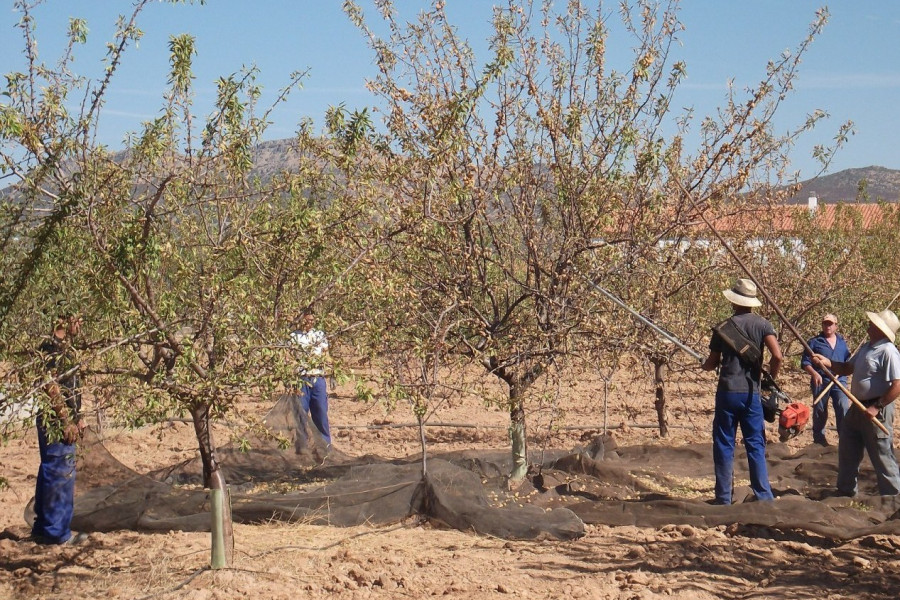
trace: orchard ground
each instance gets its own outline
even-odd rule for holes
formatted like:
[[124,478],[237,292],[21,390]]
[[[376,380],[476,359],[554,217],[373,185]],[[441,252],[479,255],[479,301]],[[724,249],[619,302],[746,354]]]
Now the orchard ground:
[[[9,484],[0,494],[0,598],[69,600],[102,598],[216,599],[247,598],[294,599],[300,597],[381,598],[441,596],[452,598],[817,598],[893,598],[900,586],[900,536],[878,535],[842,542],[797,532],[755,527],[725,526],[703,529],[682,524],[655,528],[587,526],[585,536],[575,541],[510,541],[465,533],[414,519],[390,526],[342,528],[279,522],[235,526],[234,566],[211,572],[209,533],[90,532],[79,545],[48,547],[17,539],[28,533],[22,513],[32,495],[38,463],[36,435],[31,431],[0,449],[1,474]],[[606,387],[602,378],[573,377],[541,401],[530,403],[529,440],[531,447],[574,448],[608,427],[619,446],[710,442],[714,382],[711,374],[673,374],[667,390],[670,434],[664,439],[657,433],[651,370],[641,364],[617,372]],[[418,453],[419,439],[410,411],[402,406],[388,413],[379,405],[353,402],[351,385],[331,390],[331,413],[336,447],[351,455],[409,456]],[[449,425],[427,429],[429,451],[507,448],[507,415],[499,408],[485,408],[483,396],[449,394],[431,419]],[[140,472],[148,472],[198,455],[191,423],[173,421],[131,431],[104,425],[105,445],[121,462]],[[711,499],[713,482],[709,477],[686,481],[681,492]],[[797,375],[785,379],[785,386],[795,399],[810,402],[804,379]],[[272,405],[272,398],[242,401],[241,410],[262,417]],[[788,443],[797,450],[813,442],[808,430]],[[217,443],[228,444],[228,431],[216,429]]]

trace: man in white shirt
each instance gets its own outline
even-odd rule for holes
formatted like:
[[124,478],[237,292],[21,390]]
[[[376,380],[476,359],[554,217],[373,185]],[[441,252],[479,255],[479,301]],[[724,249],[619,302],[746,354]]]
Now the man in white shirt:
[[292,332],[290,336],[291,345],[300,350],[295,355],[298,359],[299,386],[296,393],[300,400],[302,412],[310,414],[313,423],[326,443],[330,448],[331,442],[328,414],[327,382],[325,375],[325,365],[328,358],[328,341],[323,331],[314,328],[315,318],[311,312],[305,312],[300,316],[298,329]]

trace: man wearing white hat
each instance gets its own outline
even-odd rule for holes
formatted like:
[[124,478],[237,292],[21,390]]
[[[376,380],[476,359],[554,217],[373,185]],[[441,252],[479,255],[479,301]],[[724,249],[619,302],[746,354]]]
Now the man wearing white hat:
[[722,292],[731,303],[734,313],[730,320],[749,342],[755,346],[759,360],[749,361],[739,354],[715,329],[709,344],[710,354],[702,366],[705,371],[720,368],[715,401],[715,411],[713,425],[713,452],[715,476],[716,477],[714,504],[732,504],[734,452],[738,425],[740,425],[748,460],[751,487],[758,500],[772,500],[774,496],[769,484],[765,454],[765,425],[760,397],[760,387],[763,346],[771,353],[769,372],[773,378],[777,376],[783,359],[774,328],[766,319],[752,312],[752,308],[762,306],[757,297],[757,285],[750,279],[739,279],[731,289]]
[[[900,321],[894,312],[885,310],[878,313],[866,312],[870,322],[867,332],[869,340],[846,362],[832,361],[817,353],[813,361],[824,365],[837,375],[853,374],[850,391],[866,408],[864,412],[854,405],[844,418],[839,438],[837,490],[842,495],[853,496],[857,493],[859,468],[865,450],[873,465],[877,479],[879,494],[885,496],[900,494],[900,470],[893,452],[892,432],[893,428],[894,401],[900,394],[900,352],[894,344],[900,325]],[[889,433],[885,433],[870,421],[878,418]]]
[[[825,446],[829,445],[825,433],[829,409],[829,399],[834,407],[836,430],[840,433],[842,421],[848,410],[850,403],[849,399],[837,385],[832,385],[825,378],[825,373],[813,364],[810,355],[804,351],[800,366],[810,375],[810,387],[814,400],[824,393],[825,388],[830,385],[829,391],[813,406],[812,423],[813,442]],[[838,317],[829,312],[822,317],[820,334],[808,340],[807,344],[813,353],[825,356],[833,362],[847,361],[851,355],[845,340],[838,331]],[[844,375],[838,378],[842,385],[846,386],[848,382]]]

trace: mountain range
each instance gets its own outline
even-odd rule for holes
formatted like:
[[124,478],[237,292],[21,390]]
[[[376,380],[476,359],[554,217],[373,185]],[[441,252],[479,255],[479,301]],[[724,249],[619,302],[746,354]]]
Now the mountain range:
[[[806,204],[811,193],[815,194],[820,204],[852,203],[857,201],[872,202],[880,201],[895,202],[900,201],[900,171],[878,166],[870,166],[861,168],[853,168],[822,176],[802,182],[799,192],[788,200],[788,204]],[[264,180],[283,170],[293,170],[297,163],[297,151],[293,138],[261,142],[254,150],[252,175]],[[15,187],[10,186],[0,190],[0,201],[14,193]],[[862,180],[866,181],[866,197],[858,197],[860,184]]]
[[[800,191],[789,200],[789,204],[807,203],[810,193],[814,191],[819,203],[825,204],[848,203],[859,201],[872,202],[880,201],[895,202],[900,201],[900,171],[877,166],[871,166],[860,168],[853,168],[822,176],[802,182]],[[296,161],[296,150],[291,139],[265,141],[258,145],[254,154],[254,174],[262,178],[284,169],[289,169]],[[862,180],[866,181],[867,198],[858,197],[859,186]]]
[[[800,203],[807,203],[809,196],[814,193],[819,203],[832,204],[841,202],[848,203],[859,201],[873,202],[880,201],[895,202],[900,201],[900,170],[893,170],[878,166],[848,169],[802,182],[800,191],[787,202],[791,204]],[[858,197],[860,184],[864,179],[866,183],[866,197]]]
[[[852,168],[801,182],[801,190],[786,203],[791,204],[807,203],[810,193],[814,191],[819,203],[827,204],[848,203],[859,201],[874,202],[879,201],[896,202],[900,201],[900,171],[878,166],[870,166],[861,168]],[[258,145],[254,153],[254,174],[262,178],[284,169],[288,169],[296,163],[296,151],[292,139],[283,139],[263,142]],[[858,198],[859,185],[862,180],[866,181],[867,198]]]

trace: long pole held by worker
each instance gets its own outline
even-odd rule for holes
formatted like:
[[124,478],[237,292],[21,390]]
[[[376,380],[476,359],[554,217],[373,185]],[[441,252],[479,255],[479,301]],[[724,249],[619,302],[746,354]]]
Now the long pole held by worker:
[[[812,405],[814,406],[825,397],[834,385],[834,380],[828,382],[828,383],[814,400]],[[898,292],[891,300],[886,306],[884,310],[889,310],[897,299],[900,298],[900,292]],[[851,355],[852,356],[856,354],[862,346],[862,343],[860,343]]]
[[[688,201],[700,217],[749,278],[756,284],[757,288],[768,302],[779,317],[808,353],[811,357],[814,353],[809,345],[793,324],[784,314],[752,272],[719,232],[715,228],[698,205],[691,194],[679,180],[678,185]],[[865,411],[866,407],[842,384],[831,370],[822,365],[821,369],[848,397],[860,410]],[[886,426],[876,419],[871,421],[886,434],[891,435]]]
[[649,327],[671,342],[701,363],[704,361],[704,357],[699,353],[682,342],[674,335],[642,315],[613,294],[602,287],[585,275],[581,275],[594,290],[598,291],[622,308],[631,314],[641,322]]

